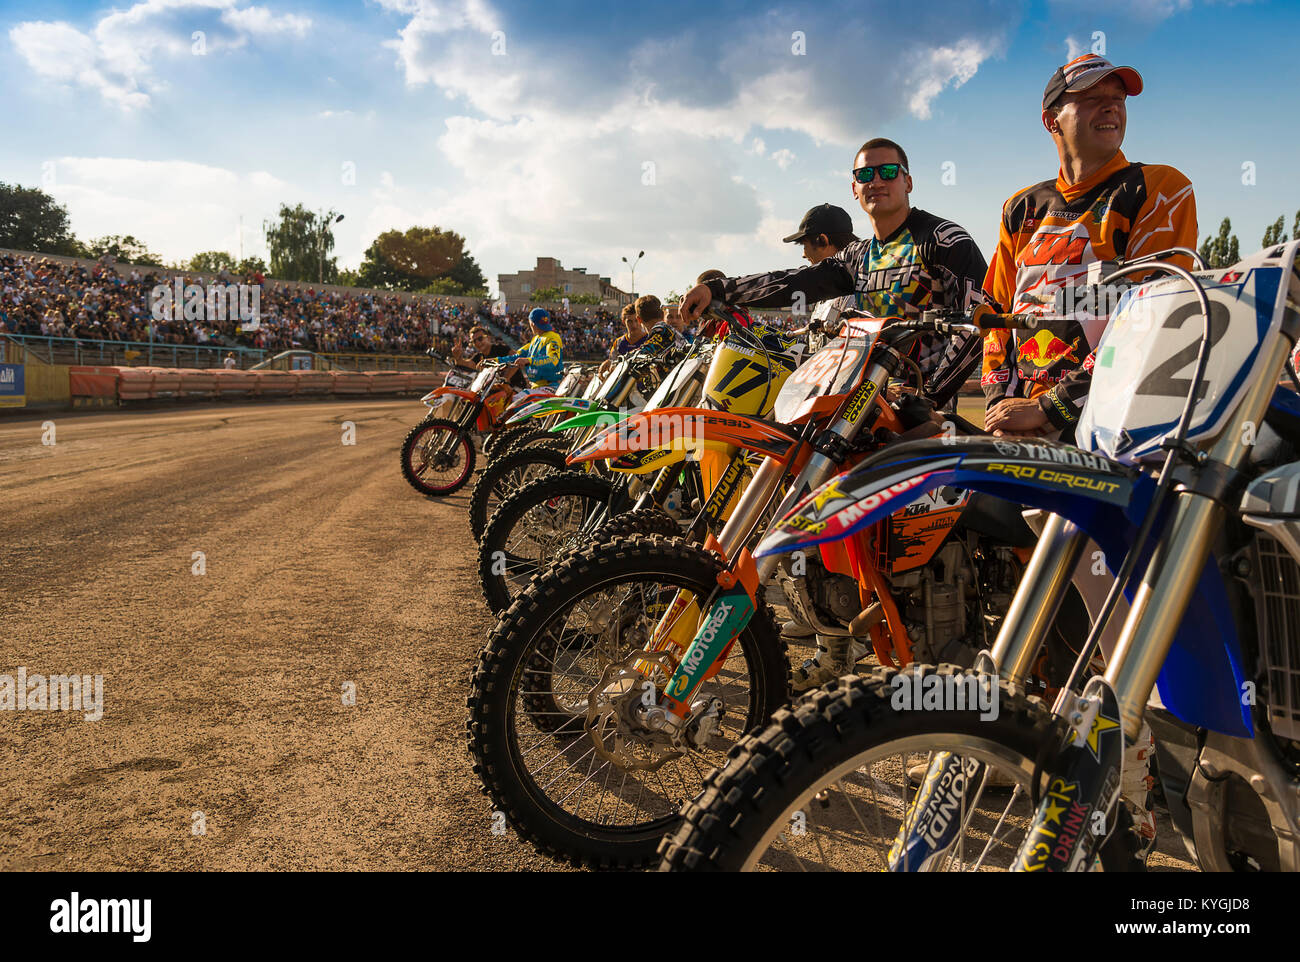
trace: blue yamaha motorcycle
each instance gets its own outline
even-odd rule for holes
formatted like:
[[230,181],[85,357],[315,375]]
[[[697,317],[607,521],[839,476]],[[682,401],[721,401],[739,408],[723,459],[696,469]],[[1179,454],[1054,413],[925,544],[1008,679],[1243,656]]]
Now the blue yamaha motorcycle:
[[[1300,331],[1300,241],[1259,251],[1228,269],[1186,271],[1153,255],[1092,277],[1108,290],[1126,285],[1096,352],[1089,400],[1076,429],[1077,446],[1033,438],[957,437],[895,444],[817,489],[771,528],[755,556],[798,552],[849,537],[940,487],[977,491],[1026,506],[1041,525],[1039,541],[993,646],[980,653],[973,668],[915,665],[844,678],[815,692],[742,741],[684,812],[685,823],[663,846],[664,868],[1078,871],[1142,869],[1144,863],[1127,796],[1157,786],[1191,858],[1205,871],[1300,869],[1300,393],[1292,357]],[[1051,705],[1025,685],[1073,585],[1090,598],[1090,632]],[[1033,327],[1035,318],[975,313],[956,323],[933,316],[909,323],[942,331]],[[1154,734],[1155,764],[1135,772],[1131,759],[1147,730]]]

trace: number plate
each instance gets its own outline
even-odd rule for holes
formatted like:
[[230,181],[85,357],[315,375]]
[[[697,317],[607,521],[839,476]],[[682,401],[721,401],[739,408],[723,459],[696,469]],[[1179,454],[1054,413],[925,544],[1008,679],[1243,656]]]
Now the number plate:
[[[1204,325],[1199,304],[1192,287],[1178,277],[1145,283],[1124,295],[1096,349],[1089,397],[1077,429],[1078,446],[1133,464],[1158,453],[1160,440],[1175,429],[1190,390]],[[1285,298],[1278,295],[1285,280],[1283,265],[1291,264],[1300,245],[1294,243],[1261,251],[1231,268],[1197,273],[1210,303],[1211,350],[1187,439],[1193,443],[1215,436],[1252,381],[1266,374],[1259,346],[1278,334]]]

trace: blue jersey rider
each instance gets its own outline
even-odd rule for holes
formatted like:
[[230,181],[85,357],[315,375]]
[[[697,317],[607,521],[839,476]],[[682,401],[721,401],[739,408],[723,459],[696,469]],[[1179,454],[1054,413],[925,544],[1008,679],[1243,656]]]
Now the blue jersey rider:
[[554,331],[548,312],[540,307],[530,311],[529,321],[533,334],[532,338],[519,353],[505,356],[500,360],[505,364],[513,363],[523,370],[533,388],[556,388],[561,378],[563,364],[562,353],[562,341],[559,334]]

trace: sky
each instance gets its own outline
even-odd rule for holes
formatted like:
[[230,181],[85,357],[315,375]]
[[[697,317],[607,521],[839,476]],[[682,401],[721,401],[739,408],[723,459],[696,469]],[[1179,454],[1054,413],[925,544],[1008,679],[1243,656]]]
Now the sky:
[[1020,188],[1055,176],[1059,161],[1039,118],[1042,90],[1055,67],[1092,48],[1142,73],[1147,89],[1131,101],[1124,152],[1130,160],[1176,166],[1194,182],[1202,238],[1230,216],[1244,254],[1258,249],[1266,224],[1300,210],[1300,131],[1292,118],[1299,71],[1300,3],[1186,0],[831,2],[506,2],[502,0],[149,0],[113,6],[79,0],[6,0],[0,15],[0,74],[10,135],[0,140],[0,181],[44,188],[66,207],[78,238],[131,233],[169,261],[213,249],[266,256],[262,225],[285,202],[344,214],[336,229],[338,265],[355,268],[377,233],[421,224],[459,231],[495,289],[497,274],[530,268],[541,255],[632,285],[627,265],[643,249],[635,281],[638,292],[681,292],[706,268],[736,275],[799,265],[800,249],[782,242],[808,208],[827,201],[849,210],[861,237],[872,228],[850,193],[849,170],[863,140],[886,135],[907,149],[914,181],[912,204],[965,226],[989,257],[1003,201]]

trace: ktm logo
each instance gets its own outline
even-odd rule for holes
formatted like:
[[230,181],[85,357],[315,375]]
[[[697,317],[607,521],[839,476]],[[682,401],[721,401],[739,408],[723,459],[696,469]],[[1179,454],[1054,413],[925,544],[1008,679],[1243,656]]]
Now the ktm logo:
[[1019,263],[1025,266],[1080,264],[1090,243],[1090,238],[1086,237],[1075,238],[1070,234],[1039,234],[1034,237],[1023,253]]

